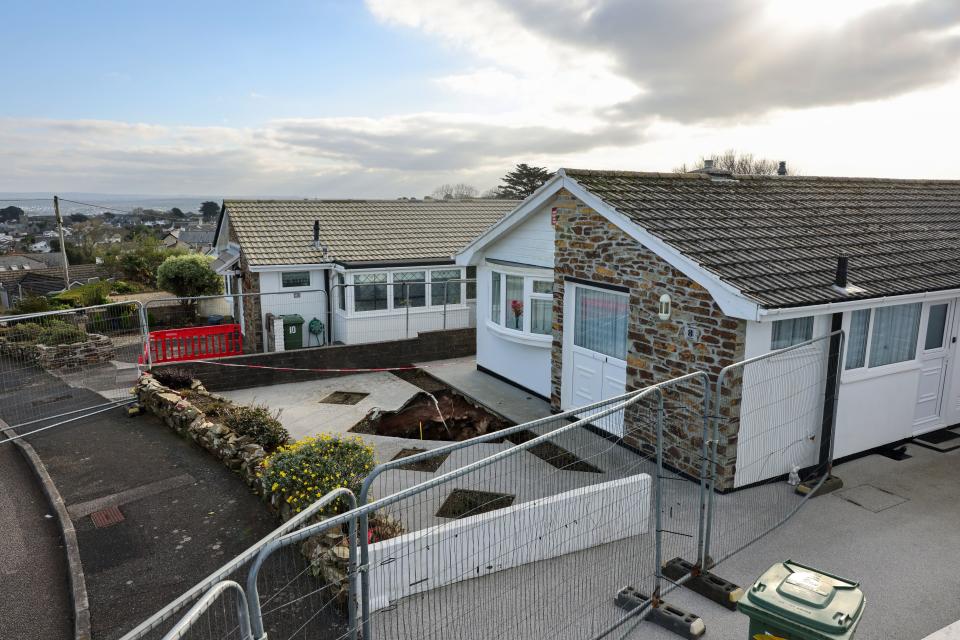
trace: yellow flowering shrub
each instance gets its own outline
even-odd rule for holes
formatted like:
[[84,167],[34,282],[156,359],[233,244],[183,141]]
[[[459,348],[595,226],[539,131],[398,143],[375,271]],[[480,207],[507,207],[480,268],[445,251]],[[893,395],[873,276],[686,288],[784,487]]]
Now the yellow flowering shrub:
[[[266,496],[270,497],[276,506],[289,505],[292,512],[297,513],[332,490],[343,486],[358,494],[362,481],[375,466],[374,450],[359,437],[342,437],[326,434],[314,437],[307,437],[289,445],[282,445],[273,453],[263,460],[259,476]],[[338,500],[327,513],[338,512],[347,506]]]

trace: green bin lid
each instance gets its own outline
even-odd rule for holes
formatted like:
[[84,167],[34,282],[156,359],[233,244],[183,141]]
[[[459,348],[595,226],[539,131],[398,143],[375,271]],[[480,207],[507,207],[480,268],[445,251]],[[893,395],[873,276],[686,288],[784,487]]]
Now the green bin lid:
[[864,604],[864,595],[858,583],[823,572],[788,560],[773,566],[763,574],[749,590],[741,604],[749,604],[742,609],[750,610],[749,605],[772,614],[781,619],[834,635],[843,635],[858,623]]
[[303,325],[304,321],[303,317],[298,314],[289,314],[283,316],[283,325],[286,326],[294,325],[298,324]]

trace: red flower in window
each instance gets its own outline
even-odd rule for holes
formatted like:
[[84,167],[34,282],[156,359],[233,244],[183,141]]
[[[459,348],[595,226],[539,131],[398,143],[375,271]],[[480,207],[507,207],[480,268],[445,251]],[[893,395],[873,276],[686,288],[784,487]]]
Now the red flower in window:
[[520,300],[511,300],[511,308],[515,316],[515,317],[519,318],[523,313],[523,302]]

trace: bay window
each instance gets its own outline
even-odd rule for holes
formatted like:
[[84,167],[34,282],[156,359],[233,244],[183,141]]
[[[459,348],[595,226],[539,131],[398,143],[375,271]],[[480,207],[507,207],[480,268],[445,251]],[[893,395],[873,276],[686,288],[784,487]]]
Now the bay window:
[[845,369],[874,368],[915,359],[916,353],[922,307],[921,303],[908,304],[858,310],[851,313],[845,361]]
[[538,335],[552,335],[553,297],[553,281],[540,276],[516,274],[492,271],[490,283],[490,322],[514,331]]

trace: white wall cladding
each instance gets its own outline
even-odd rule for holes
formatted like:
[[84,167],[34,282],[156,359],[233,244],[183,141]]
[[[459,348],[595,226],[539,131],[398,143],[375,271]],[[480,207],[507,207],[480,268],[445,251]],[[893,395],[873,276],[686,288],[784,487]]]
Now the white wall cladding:
[[554,262],[554,229],[551,223],[551,214],[550,207],[545,206],[498,241],[484,251],[484,255],[488,258],[538,266],[552,269]]
[[[370,545],[371,610],[378,610],[401,598],[450,584],[526,564],[567,554],[648,532],[652,495],[651,477],[645,473],[577,489],[545,498],[457,520]],[[385,570],[376,569],[387,562]]]

